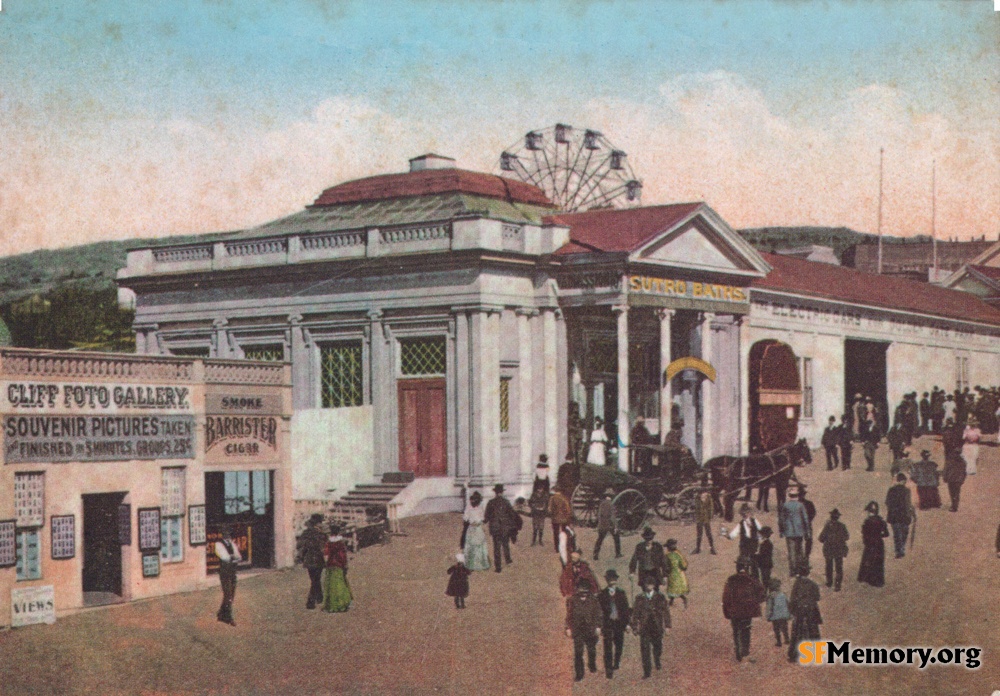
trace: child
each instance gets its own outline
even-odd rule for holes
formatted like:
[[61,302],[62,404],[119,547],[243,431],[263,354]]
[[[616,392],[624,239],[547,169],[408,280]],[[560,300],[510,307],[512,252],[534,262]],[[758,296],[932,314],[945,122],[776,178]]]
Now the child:
[[760,576],[759,578],[762,584],[765,588],[770,586],[770,579],[773,566],[773,544],[770,540],[773,531],[769,526],[765,526],[760,529],[760,534],[763,539],[760,544],[754,558],[755,564]]
[[446,591],[446,596],[454,597],[455,605],[457,609],[465,608],[465,599],[469,593],[469,577],[472,573],[465,565],[465,558],[463,553],[457,553],[456,556],[457,563],[450,567],[447,571],[450,577]]
[[685,572],[688,566],[686,560],[677,549],[677,539],[668,539],[666,543],[667,551],[666,558],[670,568],[667,578],[667,596],[672,607],[675,598],[680,596],[686,609],[688,603],[686,595],[689,591],[689,587]]
[[790,618],[787,596],[780,590],[781,582],[779,578],[771,578],[768,585],[769,591],[766,602],[766,619],[771,622],[776,640],[776,647],[782,647],[782,634],[787,645],[789,641],[788,622]]

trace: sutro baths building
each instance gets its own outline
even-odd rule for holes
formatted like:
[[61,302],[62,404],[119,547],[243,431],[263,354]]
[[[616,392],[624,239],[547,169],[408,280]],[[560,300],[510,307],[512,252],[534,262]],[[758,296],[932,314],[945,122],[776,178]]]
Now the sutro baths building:
[[137,292],[137,351],[147,354],[290,361],[293,387],[292,452],[296,500],[328,499],[388,473],[411,472],[416,476],[402,513],[456,508],[463,485],[527,484],[540,453],[556,464],[597,415],[605,420],[611,442],[626,445],[638,417],[661,439],[672,425],[701,460],[803,436],[816,445],[827,416],[842,413],[846,397],[859,392],[890,404],[907,392],[1000,382],[1000,312],[969,294],[756,251],[709,206],[701,202],[563,214],[534,186],[497,176],[457,169],[451,159],[430,155],[412,159],[410,172],[371,177],[332,186],[302,211],[252,229],[216,235],[205,243],[132,250],[118,283]]

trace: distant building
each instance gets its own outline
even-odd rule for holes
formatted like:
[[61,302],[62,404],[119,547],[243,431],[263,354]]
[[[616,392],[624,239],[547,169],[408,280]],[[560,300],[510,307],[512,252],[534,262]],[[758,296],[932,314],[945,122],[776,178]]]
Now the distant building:
[[[932,241],[911,241],[895,240],[890,243],[882,243],[882,274],[901,277],[927,282],[934,267],[934,245]],[[940,272],[953,273],[992,246],[994,242],[984,241],[937,241],[937,267]],[[878,243],[860,243],[845,251],[843,265],[871,273],[878,273]]]
[[965,291],[977,296],[985,302],[1000,309],[1000,240],[969,262],[943,280],[941,285],[947,288]]
[[840,265],[840,261],[832,247],[812,244],[798,247],[782,249],[778,249],[776,253],[782,255],[820,263],[824,263],[836,265]]

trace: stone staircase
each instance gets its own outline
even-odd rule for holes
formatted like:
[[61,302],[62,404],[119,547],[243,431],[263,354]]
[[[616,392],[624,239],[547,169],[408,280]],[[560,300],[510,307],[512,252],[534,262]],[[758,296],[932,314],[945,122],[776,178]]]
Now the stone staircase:
[[384,473],[381,482],[370,484],[360,484],[334,503],[331,511],[336,515],[342,512],[346,517],[362,509],[377,508],[381,514],[386,515],[389,502],[414,480],[414,474],[407,472]]

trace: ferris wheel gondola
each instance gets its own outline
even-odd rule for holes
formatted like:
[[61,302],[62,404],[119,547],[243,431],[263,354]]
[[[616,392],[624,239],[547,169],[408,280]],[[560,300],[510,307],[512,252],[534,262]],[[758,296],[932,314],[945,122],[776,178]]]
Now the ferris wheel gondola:
[[528,132],[520,142],[506,149],[500,156],[500,170],[543,190],[562,211],[572,212],[611,207],[617,208],[640,204],[642,185],[633,172],[625,152],[617,148],[600,132],[590,129],[580,130],[564,124],[557,124],[553,127]]

